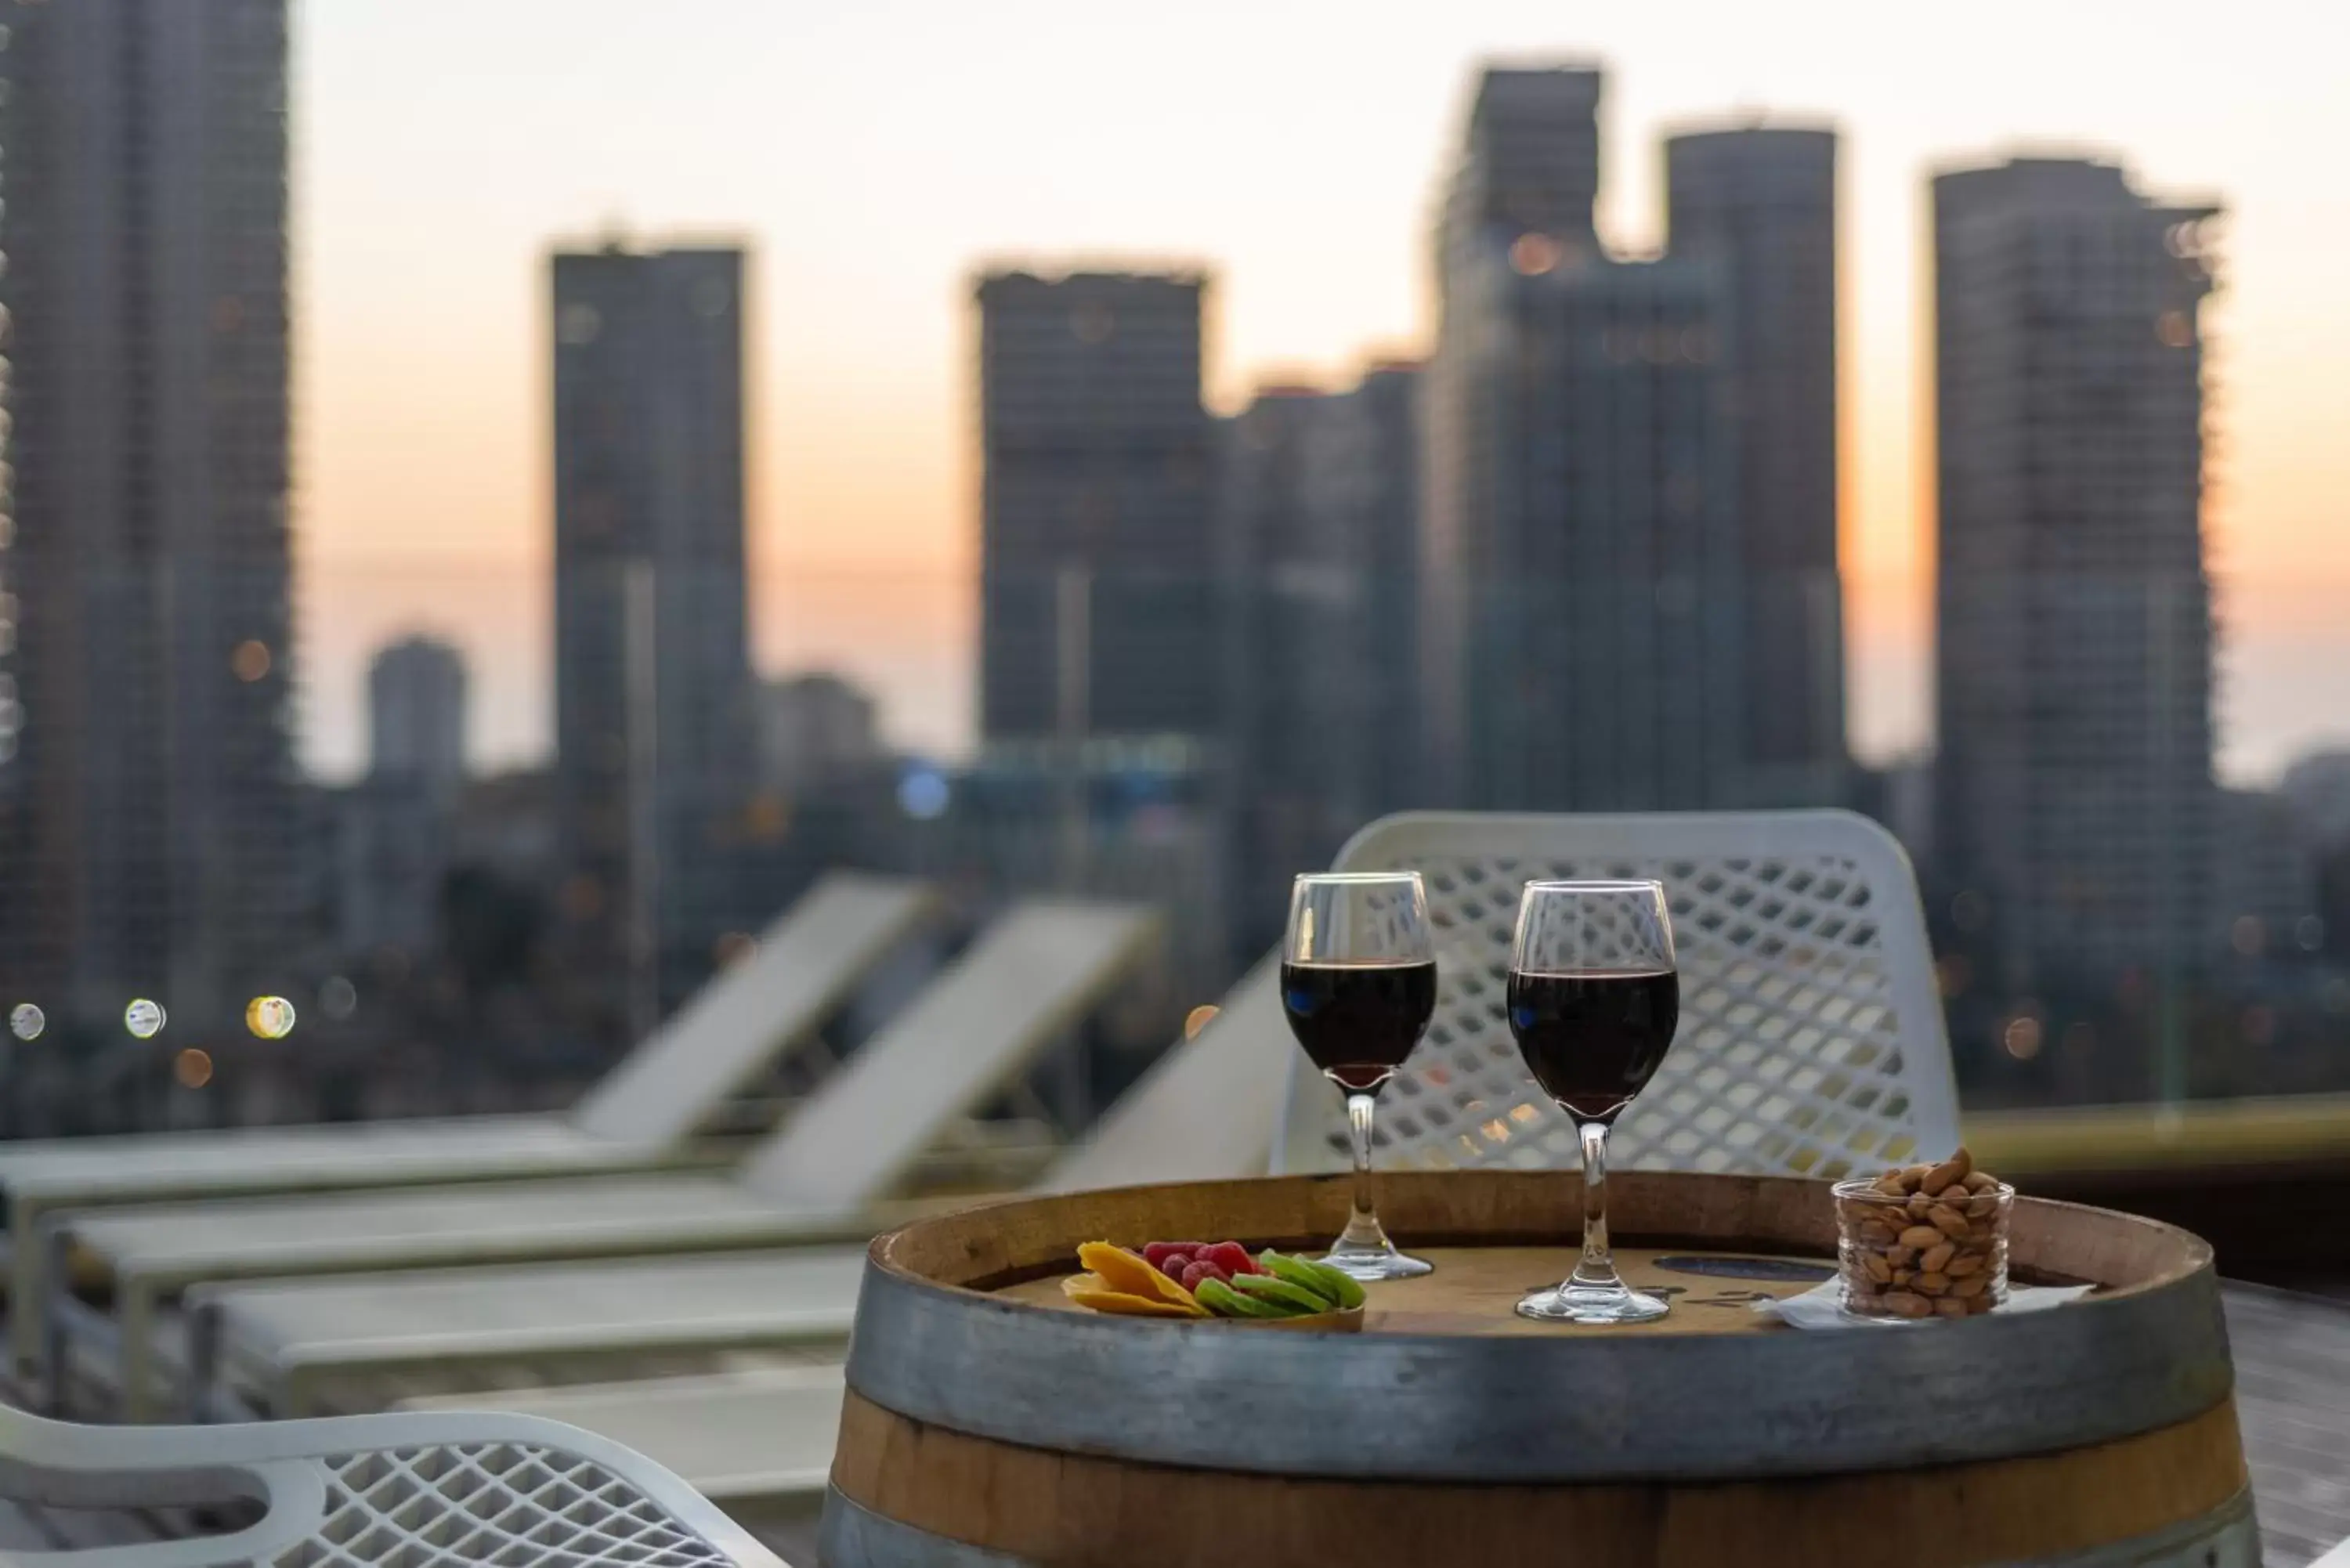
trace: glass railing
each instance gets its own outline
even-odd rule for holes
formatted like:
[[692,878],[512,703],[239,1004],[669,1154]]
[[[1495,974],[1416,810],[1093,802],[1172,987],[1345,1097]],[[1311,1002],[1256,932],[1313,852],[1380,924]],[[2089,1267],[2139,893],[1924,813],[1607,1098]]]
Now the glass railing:
[[[1277,938],[1285,883],[1379,814],[1423,805],[1570,811],[1847,805],[1889,825],[1918,864],[1960,1085],[1970,1110],[2350,1093],[2350,730],[2335,688],[2350,659],[2350,577],[2219,583],[2207,651],[2199,587],[2107,578],[1989,592],[1971,643],[1937,661],[1929,589],[1866,580],[1836,584],[1792,579],[1763,597],[1700,576],[1559,576],[1450,588],[1322,560],[1211,572],[723,571],[618,563],[580,569],[317,558],[286,577],[234,566],[47,580],[4,555],[0,695],[0,1130],[19,1136],[559,1106],[747,945],[831,867],[870,867],[933,879],[955,906],[928,955],[878,972],[869,1011],[884,1016],[966,932],[1022,894],[1075,893],[1153,904],[1170,932],[1158,969],[1093,1028],[1097,1066],[1062,1086],[1076,1116],[1128,1079]],[[1839,709],[1859,760],[1814,743]],[[1829,657],[1786,658],[1793,627]]]

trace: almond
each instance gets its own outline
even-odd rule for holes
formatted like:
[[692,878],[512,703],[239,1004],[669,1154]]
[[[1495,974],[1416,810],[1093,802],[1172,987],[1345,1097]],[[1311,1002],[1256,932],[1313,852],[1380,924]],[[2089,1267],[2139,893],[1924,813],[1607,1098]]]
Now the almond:
[[1982,1171],[1975,1170],[1970,1172],[1963,1183],[1970,1191],[1978,1193],[1989,1191],[1999,1185],[1997,1179]]
[[1988,1218],[1995,1214],[1999,1208],[1999,1199],[1996,1193],[1986,1192],[1970,1199],[1966,1205],[1967,1212],[1976,1218]]
[[1920,1192],[1912,1194],[1907,1201],[1906,1211],[1914,1219],[1922,1220],[1934,1205],[1931,1198]]
[[1925,1297],[1904,1291],[1895,1291],[1883,1295],[1881,1303],[1883,1309],[1904,1318],[1916,1319],[1931,1315],[1934,1309]]
[[1944,1239],[1942,1231],[1936,1227],[1926,1225],[1913,1225],[1900,1232],[1898,1239],[1899,1244],[1921,1251],[1940,1244]]
[[1873,1252],[1863,1255],[1863,1265],[1869,1277],[1877,1283],[1882,1284],[1889,1282],[1894,1270],[1884,1255]]
[[1969,1303],[1963,1299],[1952,1297],[1944,1297],[1933,1303],[1935,1314],[1949,1318],[1962,1318],[1970,1314]]
[[1980,1293],[1965,1298],[1947,1297],[1943,1299],[1964,1299],[1970,1314],[1977,1314],[1991,1311],[1996,1304],[1994,1298],[1988,1293]]
[[1947,1272],[1947,1266],[1956,1253],[1957,1248],[1949,1241],[1925,1251],[1918,1262],[1918,1266],[1922,1271],[1937,1272]]
[[1941,1295],[1950,1288],[1950,1282],[1947,1275],[1934,1272],[1919,1271],[1910,1282],[1911,1288],[1918,1293],[1931,1296]]
[[1877,1219],[1872,1218],[1862,1221],[1855,1228],[1854,1234],[1864,1244],[1880,1248],[1890,1247],[1896,1243],[1898,1232],[1895,1228]]
[[1898,1170],[1889,1170],[1877,1179],[1877,1189],[1888,1197],[1904,1197],[1912,1189],[1904,1184],[1904,1174]]
[[1955,1240],[1966,1240],[1970,1234],[1968,1218],[1965,1214],[1943,1205],[1937,1204],[1931,1208],[1926,1217],[1929,1223],[1944,1234]]
[[1983,1294],[1990,1282],[1990,1275],[1978,1272],[1970,1274],[1957,1280],[1949,1285],[1949,1293],[1964,1298],[1970,1298]]
[[1962,1160],[1955,1158],[1931,1168],[1920,1184],[1920,1190],[1929,1195],[1939,1195],[1954,1183],[1962,1181],[1967,1173],[1967,1168]]
[[1960,1278],[1975,1273],[1984,1268],[1986,1260],[1981,1254],[1973,1252],[1960,1252],[1952,1257],[1942,1271],[1954,1279]]

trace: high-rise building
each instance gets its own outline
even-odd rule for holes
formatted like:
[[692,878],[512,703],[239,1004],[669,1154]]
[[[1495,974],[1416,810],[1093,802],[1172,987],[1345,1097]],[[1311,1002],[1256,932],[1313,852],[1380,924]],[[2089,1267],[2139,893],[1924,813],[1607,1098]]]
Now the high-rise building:
[[1773,805],[1838,804],[1846,794],[1845,687],[1838,540],[1836,348],[1836,133],[1827,128],[1749,125],[1678,134],[1664,143],[1669,252],[1673,256],[1711,261],[1721,269],[1728,291],[1721,343],[1738,472],[1734,503],[1743,578],[1746,799]]
[[373,778],[408,780],[437,798],[452,798],[464,779],[468,675],[462,651],[445,641],[414,635],[384,647],[371,661],[369,674],[369,772]]
[[1498,236],[1504,244],[1528,234],[1542,234],[1567,252],[1596,253],[1599,248],[1594,213],[1600,180],[1598,119],[1604,76],[1594,65],[1548,67],[1492,67],[1482,72],[1467,128],[1461,159],[1447,190],[1439,240],[1446,259],[1457,244],[1473,248]]
[[2211,711],[2212,625],[2201,528],[2203,407],[2200,301],[2214,285],[2205,204],[2150,201],[2114,164],[2024,158],[1934,179],[1939,535],[1937,856],[1951,886],[1971,895],[1994,978],[2012,990],[2108,983],[2123,971],[2175,974],[2207,947],[2214,811]]
[[202,4],[17,4],[0,6],[0,154],[5,154],[4,278],[10,487],[0,518],[0,986],[64,1019],[118,1020],[133,996],[161,1001],[179,1029],[229,1027],[255,991],[283,988],[301,916],[297,783],[289,732],[295,664],[289,604],[286,18],[285,0],[206,0]]
[[788,798],[868,773],[886,760],[887,753],[877,724],[877,705],[873,697],[841,675],[821,670],[764,683],[758,692],[759,775],[763,785]]
[[1588,204],[1597,187],[1597,73],[1580,69],[1486,73],[1439,235],[1440,324],[1426,387],[1421,624],[1429,756],[1451,765],[1436,793],[1481,809],[1670,809],[1737,800],[1744,784],[1742,565],[1736,531],[1736,441],[1726,412],[1724,270],[1714,261],[1618,262],[1596,245]]
[[1201,312],[1208,284],[1202,274],[1073,273],[1049,279],[1024,272],[993,272],[977,285],[983,472],[981,729],[988,740],[1061,734],[1205,733],[1214,726],[1214,583],[1210,559],[1211,463],[1209,421],[1201,404]]
[[1290,876],[1326,865],[1352,834],[1378,815],[1418,803],[1416,589],[1417,513],[1416,366],[1376,367],[1343,393],[1277,387],[1262,390],[1250,408],[1222,425],[1217,556],[1225,577],[1223,740],[1232,819],[1234,933],[1243,951],[1260,951],[1280,936]]
[[642,251],[614,244],[555,254],[552,263],[557,790],[570,875],[563,902],[587,953],[629,979],[625,1022],[640,1030],[708,971],[716,940],[733,928],[726,836],[749,786],[753,744],[747,647],[743,482],[743,251],[726,247]]

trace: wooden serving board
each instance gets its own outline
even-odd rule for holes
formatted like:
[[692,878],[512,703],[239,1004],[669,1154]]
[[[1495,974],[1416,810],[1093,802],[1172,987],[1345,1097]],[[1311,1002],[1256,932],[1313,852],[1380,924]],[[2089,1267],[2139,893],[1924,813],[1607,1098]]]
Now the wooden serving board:
[[[1411,1248],[1436,1269],[1422,1278],[1370,1283],[1363,1328],[1366,1333],[1474,1335],[1530,1334],[1710,1334],[1787,1332],[1784,1325],[1751,1309],[1759,1298],[1785,1298],[1814,1287],[1835,1266],[1827,1258],[1738,1251],[1710,1252],[1690,1248],[1620,1248],[1615,1253],[1618,1270],[1636,1289],[1666,1296],[1673,1309],[1664,1319],[1640,1325],[1588,1326],[1537,1322],[1516,1315],[1514,1303],[1534,1290],[1555,1286],[1575,1262],[1575,1251],[1557,1247],[1506,1246]],[[1086,1312],[1063,1295],[1060,1274],[1022,1282],[992,1293],[1055,1310]],[[1701,1258],[1729,1265],[1757,1264],[1749,1276],[1670,1266]],[[1816,1270],[1811,1277],[1773,1278],[1773,1264]]]

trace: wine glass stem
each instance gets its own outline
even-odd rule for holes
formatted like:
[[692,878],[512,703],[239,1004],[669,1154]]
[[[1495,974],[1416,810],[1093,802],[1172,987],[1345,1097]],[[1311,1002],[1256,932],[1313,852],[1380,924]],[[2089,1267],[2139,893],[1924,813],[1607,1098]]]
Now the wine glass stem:
[[1584,1231],[1582,1253],[1570,1282],[1576,1285],[1620,1286],[1620,1279],[1613,1263],[1607,1212],[1607,1126],[1595,1122],[1582,1124],[1579,1129],[1583,1164]]
[[1340,1240],[1342,1246],[1352,1248],[1375,1248],[1386,1246],[1385,1234],[1376,1216],[1371,1169],[1375,1096],[1367,1093],[1349,1092],[1346,1098],[1354,1164],[1352,1214]]

